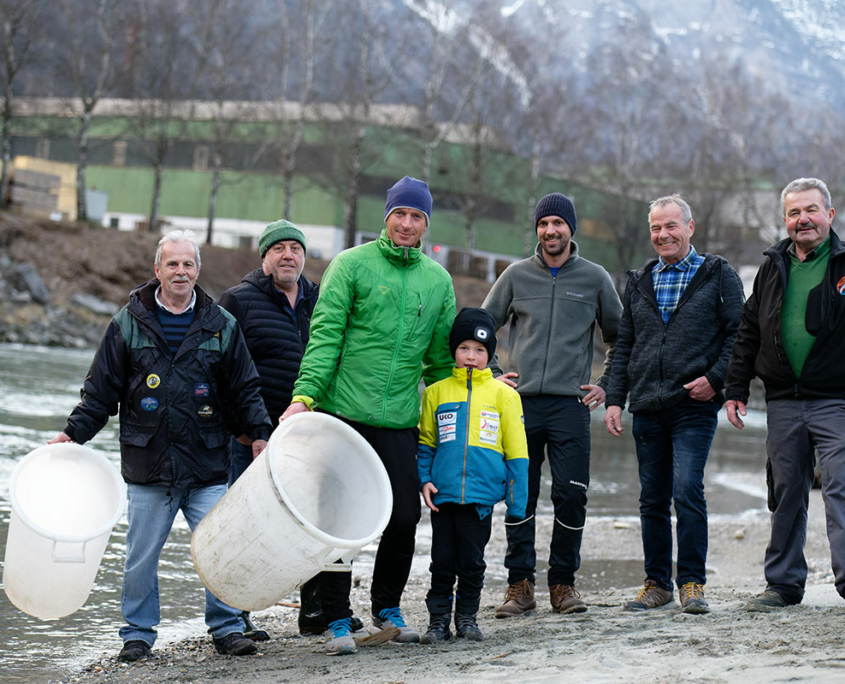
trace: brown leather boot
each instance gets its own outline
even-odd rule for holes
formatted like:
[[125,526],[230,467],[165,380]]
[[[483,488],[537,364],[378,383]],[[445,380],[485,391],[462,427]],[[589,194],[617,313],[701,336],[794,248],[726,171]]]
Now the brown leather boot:
[[587,606],[578,593],[572,585],[555,584],[549,586],[551,604],[553,612],[565,614],[586,612]]
[[495,617],[502,618],[518,616],[536,608],[536,604],[534,592],[534,584],[526,579],[514,584],[510,584],[505,595],[503,604],[496,608]]

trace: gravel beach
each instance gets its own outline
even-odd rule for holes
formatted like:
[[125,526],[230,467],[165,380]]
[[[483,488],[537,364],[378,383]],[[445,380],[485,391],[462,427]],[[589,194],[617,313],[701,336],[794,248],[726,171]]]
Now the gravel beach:
[[[621,606],[634,595],[637,586],[624,586],[583,593],[590,610],[567,617],[551,613],[544,579],[538,578],[538,609],[525,617],[497,620],[492,615],[501,596],[500,585],[485,588],[478,622],[486,637],[483,643],[471,643],[455,640],[437,645],[401,645],[391,643],[359,649],[355,656],[331,657],[324,654],[321,637],[299,637],[295,609],[279,606],[254,614],[255,620],[273,636],[254,657],[219,657],[205,634],[171,643],[157,643],[150,660],[128,665],[116,662],[119,641],[116,636],[114,650],[61,682],[145,683],[168,682],[370,682],[417,684],[443,682],[601,682],[684,682],[753,684],[779,681],[826,683],[845,682],[845,605],[833,588],[821,495],[813,490],[807,548],[810,576],[805,603],[772,613],[746,613],[742,604],[763,588],[762,561],[769,530],[768,514],[763,510],[711,519],[707,596],[713,612],[704,616],[684,615],[676,603],[644,614],[622,612]],[[637,519],[588,518],[582,552],[584,563],[598,568],[602,562],[641,560],[640,528]],[[413,572],[402,606],[409,623],[423,631],[426,621],[424,598],[427,587],[426,572]],[[369,576],[356,574],[352,600],[356,615],[368,615]],[[500,563],[506,546],[501,524],[494,524],[494,535],[486,553],[489,568]],[[538,522],[538,546],[547,545],[552,526],[548,520]]]

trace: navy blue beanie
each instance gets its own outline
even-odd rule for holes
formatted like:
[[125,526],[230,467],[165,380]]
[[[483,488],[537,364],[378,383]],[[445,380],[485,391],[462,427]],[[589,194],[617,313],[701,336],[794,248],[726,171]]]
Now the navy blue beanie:
[[406,176],[391,187],[387,193],[384,220],[396,209],[401,208],[416,209],[426,216],[426,226],[430,225],[430,220],[432,208],[432,196],[426,183],[417,179]]
[[552,193],[540,199],[535,209],[534,215],[535,227],[535,232],[540,219],[549,216],[558,216],[564,219],[569,226],[573,236],[577,229],[577,218],[575,208],[573,202],[566,196],[560,193]]

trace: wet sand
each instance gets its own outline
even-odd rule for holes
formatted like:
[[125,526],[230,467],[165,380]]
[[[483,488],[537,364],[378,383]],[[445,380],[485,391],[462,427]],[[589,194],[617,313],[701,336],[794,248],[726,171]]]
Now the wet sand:
[[[360,649],[356,656],[334,657],[324,655],[321,637],[299,637],[296,625],[296,609],[277,607],[254,614],[255,621],[273,635],[254,657],[219,657],[205,635],[157,645],[150,660],[130,665],[118,663],[115,657],[121,643],[115,638],[115,650],[61,682],[148,682],[367,682],[422,684],[444,682],[601,683],[646,682],[757,683],[786,681],[831,684],[845,681],[845,604],[834,591],[820,492],[811,492],[811,518],[806,553],[811,571],[804,604],[769,613],[745,613],[743,602],[763,589],[762,561],[769,530],[768,514],[762,510],[711,519],[707,596],[713,612],[700,616],[681,614],[677,603],[646,613],[624,613],[620,607],[635,594],[637,586],[622,586],[583,594],[590,608],[584,614],[564,616],[551,613],[544,578],[538,577],[538,609],[525,617],[498,620],[492,614],[501,597],[501,586],[486,587],[478,620],[486,641],[477,644],[455,640],[434,646],[389,644]],[[600,567],[603,561],[630,562],[642,559],[638,519],[588,518],[582,551],[585,566]],[[423,599],[428,586],[425,573],[414,572],[403,600],[403,611],[410,625],[423,630],[427,621]],[[352,606],[358,616],[368,615],[369,575],[357,574]],[[501,524],[494,523],[494,536],[487,550],[488,566],[501,563],[505,545]],[[542,558],[551,530],[549,520],[538,521],[538,546]]]

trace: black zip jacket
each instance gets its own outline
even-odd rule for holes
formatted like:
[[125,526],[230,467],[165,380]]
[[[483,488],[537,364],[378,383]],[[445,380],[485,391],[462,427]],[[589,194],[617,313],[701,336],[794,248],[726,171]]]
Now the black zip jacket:
[[220,306],[232,314],[239,323],[260,378],[262,396],[271,419],[275,423],[290,403],[294,384],[298,376],[301,360],[309,338],[310,321],[318,295],[318,286],[303,276],[298,280],[304,298],[298,303],[295,313],[297,320],[293,319],[285,302],[286,296],[276,289],[271,275],[265,275],[262,269],[257,269],[245,275],[240,284],[227,290],[219,299]]
[[[267,439],[272,428],[259,391],[259,378],[236,321],[198,286],[194,318],[176,355],[171,354],[156,314],[155,292],[160,282],[155,278],[131,293],[129,303],[111,320],[89,370],[81,394],[81,400],[70,416],[64,433],[81,445],[92,438],[119,410],[122,475],[127,483],[185,488],[223,484],[228,481],[228,429],[237,429],[254,439]],[[226,415],[235,423],[227,425]]]
[[705,252],[703,262],[684,291],[668,323],[663,322],[654,291],[651,272],[658,260],[654,259],[637,271],[629,271],[624,300],[624,308],[606,395],[606,405],[624,406],[629,393],[631,413],[665,410],[679,403],[690,395],[683,385],[701,376],[705,376],[717,394],[717,401],[724,401],[723,389],[728,362],[740,317],[744,296],[741,280],[725,259]]
[[750,381],[757,375],[765,385],[766,400],[804,397],[845,399],[845,283],[845,250],[838,236],[830,230],[831,248],[827,269],[821,283],[809,293],[804,323],[808,332],[817,336],[805,363],[800,377],[796,377],[782,343],[782,306],[789,275],[789,257],[787,251],[791,241],[788,237],[764,251],[766,257],[755,278],[753,293],[743,309],[741,322],[730,362],[726,390],[727,399],[748,402]]

